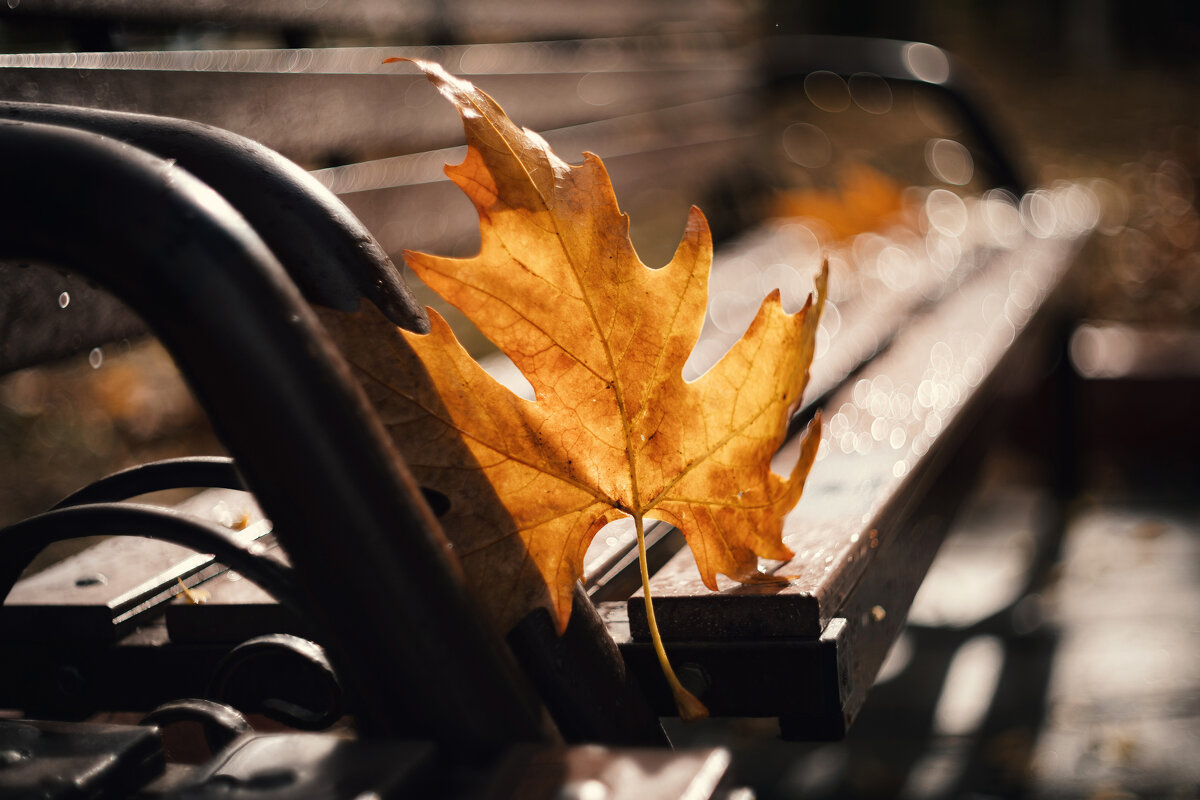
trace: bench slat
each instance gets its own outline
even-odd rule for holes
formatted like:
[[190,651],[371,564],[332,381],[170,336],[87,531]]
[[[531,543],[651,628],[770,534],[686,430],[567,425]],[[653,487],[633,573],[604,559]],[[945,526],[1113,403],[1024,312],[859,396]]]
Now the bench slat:
[[663,47],[669,56],[655,55],[654,40],[615,40],[583,46],[572,42],[444,47],[404,47],[55,54],[0,54],[0,98],[83,106],[177,117],[212,124],[254,139],[309,167],[439,148],[463,141],[461,121],[447,104],[434,102],[435,92],[422,77],[399,65],[381,63],[386,57],[406,56],[436,60],[498,98],[512,118],[537,131],[723,96],[752,86],[749,54],[719,40],[710,47]]
[[[469,255],[478,249],[478,216],[459,188],[446,180],[431,181],[425,169],[436,163],[439,173],[443,164],[462,161],[459,152],[446,152],[445,158],[427,159],[423,153],[415,163],[391,159],[384,163],[356,164],[353,168],[317,171],[318,179],[327,182],[398,264],[405,248],[442,254]],[[668,128],[656,136],[646,151],[620,152],[618,139],[611,148],[604,137],[596,136],[588,148],[603,157],[623,211],[631,215],[631,224],[636,226],[664,213],[664,194],[677,199],[673,209],[672,234],[682,230],[690,200],[705,191],[715,175],[734,167],[747,138],[730,127],[709,131],[707,136],[675,143]],[[678,241],[670,241],[666,247],[640,248],[639,253],[648,263],[666,263]],[[402,180],[411,174],[413,183],[388,180],[387,176],[393,169]],[[570,161],[580,161],[581,157],[564,156]],[[356,191],[357,186],[379,187]],[[553,135],[546,138],[556,147]],[[375,174],[365,174],[370,166]],[[693,167],[702,162],[703,170]]]
[[[1021,247],[998,255],[983,273],[921,317],[911,320],[900,339],[827,402],[826,439],[800,502],[785,521],[784,539],[797,555],[791,562],[771,566],[770,573],[790,578],[786,584],[742,585],[721,576],[717,593],[704,588],[689,550],[681,551],[650,582],[664,639],[715,640],[819,636],[873,564],[896,545],[895,518],[909,497],[920,495],[948,452],[969,431],[969,417],[1005,379],[1001,369],[1016,334],[1024,329],[1068,268],[1080,243],[1079,237],[1043,238],[1027,236]],[[629,616],[635,639],[649,638],[640,596],[629,599]]]
[[[842,737],[861,707],[887,652],[903,626],[913,598],[976,471],[989,430],[987,414],[1023,367],[1052,342],[1060,288],[1086,237],[1076,228],[1048,238],[1028,237],[1016,249],[998,254],[975,278],[904,328],[904,334],[826,402],[828,451],[814,466],[804,497],[785,523],[785,540],[798,554],[789,564],[773,562],[769,571],[792,578],[787,585],[743,586],[721,577],[719,592],[709,592],[701,583],[690,550],[682,550],[650,580],[658,622],[677,672],[717,716],[779,716],[784,738],[825,739]],[[640,592],[623,604],[602,604],[611,632],[658,713],[673,714],[673,701],[652,652]],[[906,389],[920,416],[893,418],[891,400]],[[872,433],[872,423],[881,417],[891,424],[880,442]],[[893,448],[890,435],[903,430],[905,443]]]

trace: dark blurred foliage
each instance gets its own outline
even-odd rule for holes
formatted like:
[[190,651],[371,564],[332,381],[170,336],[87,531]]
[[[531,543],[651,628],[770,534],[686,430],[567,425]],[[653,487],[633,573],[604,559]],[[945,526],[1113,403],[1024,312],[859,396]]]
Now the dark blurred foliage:
[[1195,66],[1200,52],[1200,4],[1186,0],[1010,0],[1002,3],[988,0],[910,0],[906,2],[867,0],[851,3],[792,2],[777,0],[766,5],[764,16],[767,30],[783,33],[821,33],[924,41],[954,50],[967,43],[992,50],[1007,51],[1014,59],[1033,60],[1041,68],[1071,69],[1080,66],[1119,66],[1150,65]]
[[1045,186],[1059,179],[1090,180],[1106,206],[1097,258],[1084,285],[1088,315],[1137,322],[1200,325],[1200,227],[1196,199],[1200,183],[1200,109],[1195,88],[1200,77],[1200,3],[1183,0],[1017,0],[1001,3],[978,0],[931,0],[904,2],[868,0],[852,3],[772,2],[765,7],[762,22],[767,33],[812,33],[910,39],[945,47],[966,67],[1007,147],[1029,166],[1036,183]]

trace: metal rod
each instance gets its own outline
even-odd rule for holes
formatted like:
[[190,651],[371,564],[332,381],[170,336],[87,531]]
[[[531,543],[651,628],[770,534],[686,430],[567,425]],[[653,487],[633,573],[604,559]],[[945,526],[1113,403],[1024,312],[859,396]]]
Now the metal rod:
[[53,508],[57,509],[87,504],[122,501],[147,493],[179,488],[214,488],[246,491],[246,487],[231,458],[217,456],[198,456],[162,460],[139,465],[111,474],[76,491],[57,503]]

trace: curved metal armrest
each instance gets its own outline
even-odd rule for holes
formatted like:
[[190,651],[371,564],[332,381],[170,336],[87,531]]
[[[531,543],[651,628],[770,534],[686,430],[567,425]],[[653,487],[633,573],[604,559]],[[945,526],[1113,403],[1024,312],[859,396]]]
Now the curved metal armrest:
[[357,310],[361,297],[371,300],[397,325],[420,333],[428,330],[428,319],[398,270],[375,239],[337,197],[297,164],[258,142],[220,128],[188,120],[82,107],[0,101],[0,119],[57,125],[95,132],[133,145],[165,159],[171,159],[216,190],[240,212],[269,247],[310,302],[347,311]]
[[[91,132],[49,125],[0,121],[0,185],[10,187],[0,218],[0,256],[42,260],[75,269],[113,292],[142,316],[174,356],[287,549],[329,653],[352,694],[350,702],[364,733],[393,734],[419,729],[466,753],[487,752],[512,741],[546,738],[542,708],[533,700],[503,644],[475,612],[448,544],[342,358],[283,269],[245,220],[216,192],[173,163]],[[381,616],[395,628],[394,636],[380,635]]]

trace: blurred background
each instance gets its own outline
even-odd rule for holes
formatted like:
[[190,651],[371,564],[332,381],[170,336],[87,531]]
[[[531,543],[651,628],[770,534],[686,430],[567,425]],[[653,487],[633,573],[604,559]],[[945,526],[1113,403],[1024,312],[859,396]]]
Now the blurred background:
[[[913,608],[913,623],[846,743],[812,745],[779,742],[773,721],[728,721],[670,730],[678,744],[732,744],[739,776],[765,797],[1199,797],[1200,777],[1200,498],[1197,493],[1200,391],[1200,4],[1178,0],[1080,0],[665,3],[650,12],[631,1],[600,4],[465,2],[426,6],[361,2],[353,23],[331,3],[306,3],[309,13],[280,26],[269,2],[212,3],[166,13],[152,3],[8,1],[0,16],[0,98],[50,101],[17,55],[94,52],[276,50],[293,55],[329,47],[393,47],[492,58],[491,43],[653,36],[732,74],[796,34],[880,37],[931,43],[951,53],[975,92],[975,98],[1031,186],[1080,185],[1099,203],[1095,231],[1077,286],[1077,318],[1068,353],[1079,388],[1072,413],[1077,471],[1054,563],[1034,579],[1017,574],[1028,564],[1058,479],[1033,440],[1046,434],[1033,418],[991,455],[984,479]],[[720,237],[730,238],[751,220],[807,218],[821,248],[851,248],[854,237],[916,225],[910,187],[939,186],[965,198],[987,187],[960,143],[960,123],[916,92],[882,89],[868,80],[847,84],[831,74],[760,101],[739,123],[754,131],[757,157],[740,158],[696,196],[666,184],[643,186],[613,168],[618,198],[631,215],[638,249],[650,265],[670,257],[690,203],[702,205]],[[133,335],[49,364],[22,368],[0,377],[0,525],[23,519],[106,472],[156,458],[222,450],[161,346]],[[443,221],[389,233],[400,245],[468,253],[476,242],[468,217],[461,235]],[[330,181],[358,179],[346,166],[396,155],[373,146],[292,156]],[[65,312],[92,289],[72,286],[51,298]],[[399,108],[410,114],[428,100],[411,88]],[[580,96],[604,104],[603,88],[579,82]],[[120,99],[104,82],[84,82],[82,91]],[[2,187],[10,202],[19,202],[20,187]],[[115,17],[104,9],[123,5],[133,12]]]

